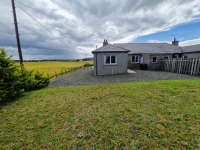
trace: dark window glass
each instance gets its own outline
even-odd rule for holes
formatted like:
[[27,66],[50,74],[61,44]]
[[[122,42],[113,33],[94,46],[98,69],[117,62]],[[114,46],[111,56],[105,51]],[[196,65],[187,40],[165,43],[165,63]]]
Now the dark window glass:
[[157,62],[157,57],[153,57],[153,62]]
[[132,61],[134,64],[135,60],[135,56],[132,56]]
[[168,60],[168,57],[164,57],[164,60]]
[[106,56],[106,64],[110,64],[110,56]]
[[139,61],[139,56],[132,56],[132,63],[138,63]]
[[111,56],[111,63],[116,63],[116,60],[115,56]]
[[138,56],[135,56],[135,62],[138,62]]

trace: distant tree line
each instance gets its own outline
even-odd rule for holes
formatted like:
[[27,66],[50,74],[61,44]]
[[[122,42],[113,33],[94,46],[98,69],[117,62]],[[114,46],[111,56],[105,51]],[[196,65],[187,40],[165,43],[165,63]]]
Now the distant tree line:
[[[50,59],[36,60],[24,60],[24,62],[39,62],[52,61],[57,61],[68,62],[72,62],[85,61],[90,61],[94,59],[95,58],[85,58],[81,59]],[[17,62],[19,62],[19,60],[14,60]]]

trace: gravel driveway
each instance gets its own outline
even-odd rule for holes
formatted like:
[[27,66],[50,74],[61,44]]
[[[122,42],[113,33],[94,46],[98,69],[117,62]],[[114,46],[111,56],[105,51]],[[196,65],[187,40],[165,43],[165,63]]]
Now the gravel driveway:
[[89,85],[92,84],[113,83],[120,82],[132,82],[150,80],[174,80],[193,79],[200,79],[198,76],[193,76],[181,74],[167,72],[161,71],[133,70],[137,73],[113,75],[101,76],[94,76],[93,73],[93,69],[82,69],[84,70],[79,70],[75,72],[56,79],[52,80],[50,84],[49,83],[49,87],[66,86]]

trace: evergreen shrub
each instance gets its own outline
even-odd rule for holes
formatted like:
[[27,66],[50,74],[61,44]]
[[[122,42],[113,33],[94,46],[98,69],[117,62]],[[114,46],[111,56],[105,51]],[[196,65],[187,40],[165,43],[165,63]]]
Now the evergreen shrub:
[[31,71],[29,71],[22,67],[22,68],[18,65],[16,65],[16,63],[13,59],[12,61],[12,56],[7,56],[6,52],[4,48],[0,48],[0,103],[9,101],[14,100],[20,96],[23,95],[23,92],[28,91],[30,91],[43,88],[49,85],[50,80],[48,77],[44,77],[42,73]]

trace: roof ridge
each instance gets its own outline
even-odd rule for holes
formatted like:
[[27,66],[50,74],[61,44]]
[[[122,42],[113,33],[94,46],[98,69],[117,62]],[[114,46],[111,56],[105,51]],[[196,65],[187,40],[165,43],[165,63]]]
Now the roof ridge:
[[[115,43],[112,45],[117,44],[168,44],[170,43],[163,42],[161,43]],[[170,45],[172,45],[171,43]]]

